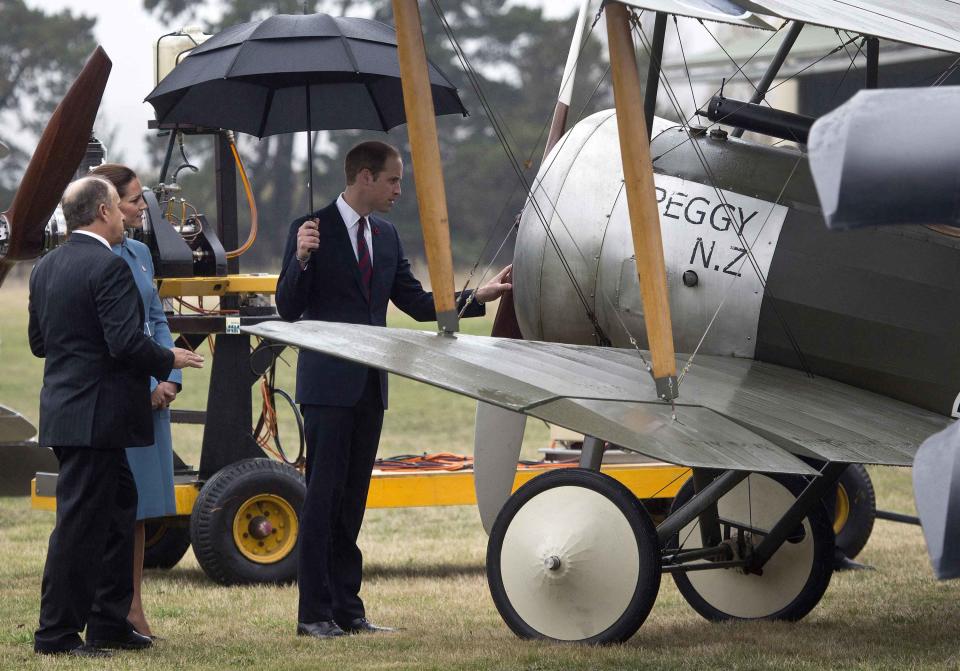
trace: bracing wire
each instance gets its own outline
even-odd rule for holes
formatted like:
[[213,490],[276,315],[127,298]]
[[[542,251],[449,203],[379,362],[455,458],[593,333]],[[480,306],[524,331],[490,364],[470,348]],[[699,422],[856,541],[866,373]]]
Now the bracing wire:
[[[437,0],[431,0],[432,5],[469,82],[487,114],[492,128],[505,151],[510,165],[529,194],[530,185],[501,125],[486,96],[477,73],[473,67],[468,56],[454,33]],[[609,340],[604,333],[595,314],[568,261],[562,253],[559,243],[547,223],[547,219],[535,198],[529,201],[537,214],[551,244],[557,253],[560,263],[571,282],[577,296],[597,334],[597,339],[600,344],[608,344]]]
[[[692,142],[691,146],[707,177],[709,183],[722,205],[729,210],[729,205],[707,160],[702,148],[697,142]],[[746,259],[750,264],[760,283],[766,296],[773,298],[767,287],[766,279],[758,263],[750,245],[747,241],[742,231],[736,226],[731,226],[746,253]],[[771,305],[783,328],[787,338],[798,358],[800,365],[807,374],[812,377],[812,373],[795,337],[776,307],[775,302],[771,299]],[[660,76],[669,100],[677,112],[679,118],[683,118],[678,98],[666,74],[661,69]],[[651,50],[649,40],[635,16],[633,23],[633,29],[644,49],[650,54]],[[685,127],[686,132],[690,133],[689,127]]]

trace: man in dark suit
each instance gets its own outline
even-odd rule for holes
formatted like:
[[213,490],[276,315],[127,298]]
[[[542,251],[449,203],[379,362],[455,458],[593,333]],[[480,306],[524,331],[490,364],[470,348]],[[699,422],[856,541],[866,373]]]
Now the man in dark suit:
[[[122,241],[123,221],[116,189],[102,178],[87,177],[70,184],[61,203],[70,235],[67,242],[38,261],[30,278],[29,341],[33,354],[46,359],[40,399],[40,444],[53,448],[59,461],[56,524],[50,536],[42,588],[39,627],[35,634],[35,653],[104,656],[103,648],[139,649],[151,646],[151,638],[137,634],[126,619],[132,598],[133,539],[137,494],[125,455],[125,447],[153,444],[149,378],[166,379],[172,368],[201,367],[203,359],[188,350],[161,348],[144,334],[144,313],[133,277],[126,263],[109,247]],[[86,627],[86,646],[78,635]]]
[[[304,419],[307,448],[306,474],[307,488],[299,535],[299,593],[298,634],[320,638],[387,630],[367,622],[359,593],[362,579],[362,555],[356,543],[362,521],[370,479],[387,402],[387,373],[304,349],[299,355],[296,393]],[[432,296],[412,274],[394,225],[372,213],[387,213],[400,196],[403,165],[398,149],[381,142],[364,142],[351,149],[345,159],[346,189],[336,201],[319,211],[291,223],[276,294],[278,312],[286,320],[308,319],[385,326],[388,300],[420,322],[437,319]],[[483,316],[485,304],[510,288],[508,266],[486,285],[457,297],[460,310],[466,304],[465,316]]]

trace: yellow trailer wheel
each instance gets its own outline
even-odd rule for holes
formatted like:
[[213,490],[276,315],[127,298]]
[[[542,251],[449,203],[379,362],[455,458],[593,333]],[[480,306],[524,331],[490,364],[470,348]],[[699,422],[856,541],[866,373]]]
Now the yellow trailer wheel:
[[242,554],[251,561],[262,564],[271,564],[281,561],[289,556],[296,544],[298,532],[298,515],[288,500],[272,494],[257,494],[241,504],[234,518],[233,529],[234,542]]
[[201,567],[209,577],[220,584],[287,583],[297,579],[297,545],[301,511],[306,489],[302,475],[291,466],[265,458],[255,458],[240,461],[223,468],[206,482],[200,492],[191,515],[190,535],[195,555]]

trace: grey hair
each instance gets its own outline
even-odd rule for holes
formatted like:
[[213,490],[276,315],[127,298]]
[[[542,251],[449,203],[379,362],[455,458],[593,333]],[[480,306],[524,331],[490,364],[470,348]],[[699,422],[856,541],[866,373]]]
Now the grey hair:
[[111,192],[116,190],[109,181],[101,177],[87,176],[72,182],[67,188],[62,199],[61,204],[68,232],[90,225],[96,220],[100,205],[112,206]]

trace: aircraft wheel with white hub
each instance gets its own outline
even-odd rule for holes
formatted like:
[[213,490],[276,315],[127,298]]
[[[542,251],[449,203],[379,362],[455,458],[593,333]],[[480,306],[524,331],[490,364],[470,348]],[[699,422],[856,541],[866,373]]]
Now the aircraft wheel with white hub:
[[[763,567],[760,575],[745,572],[741,567],[674,572],[673,576],[679,590],[694,610],[707,619],[717,621],[734,619],[799,620],[817,605],[828,585],[833,571],[834,536],[831,521],[823,504],[817,501],[801,523]],[[717,502],[723,537],[731,549],[734,560],[744,559],[765,537],[755,530],[771,530],[801,492],[806,482],[801,478],[778,475],[751,474]],[[699,522],[695,519],[671,540],[669,547],[690,550],[702,547]],[[692,477],[681,488],[674,500],[672,509],[676,510],[694,496]],[[709,560],[697,560],[695,564],[704,564]]]
[[500,512],[489,536],[486,565],[489,587],[499,612],[512,631],[522,638],[541,638],[589,643],[624,642],[636,632],[649,613],[659,589],[661,565],[658,540],[652,521],[639,501],[625,486],[604,474],[582,469],[561,469],[537,476],[512,495]]

